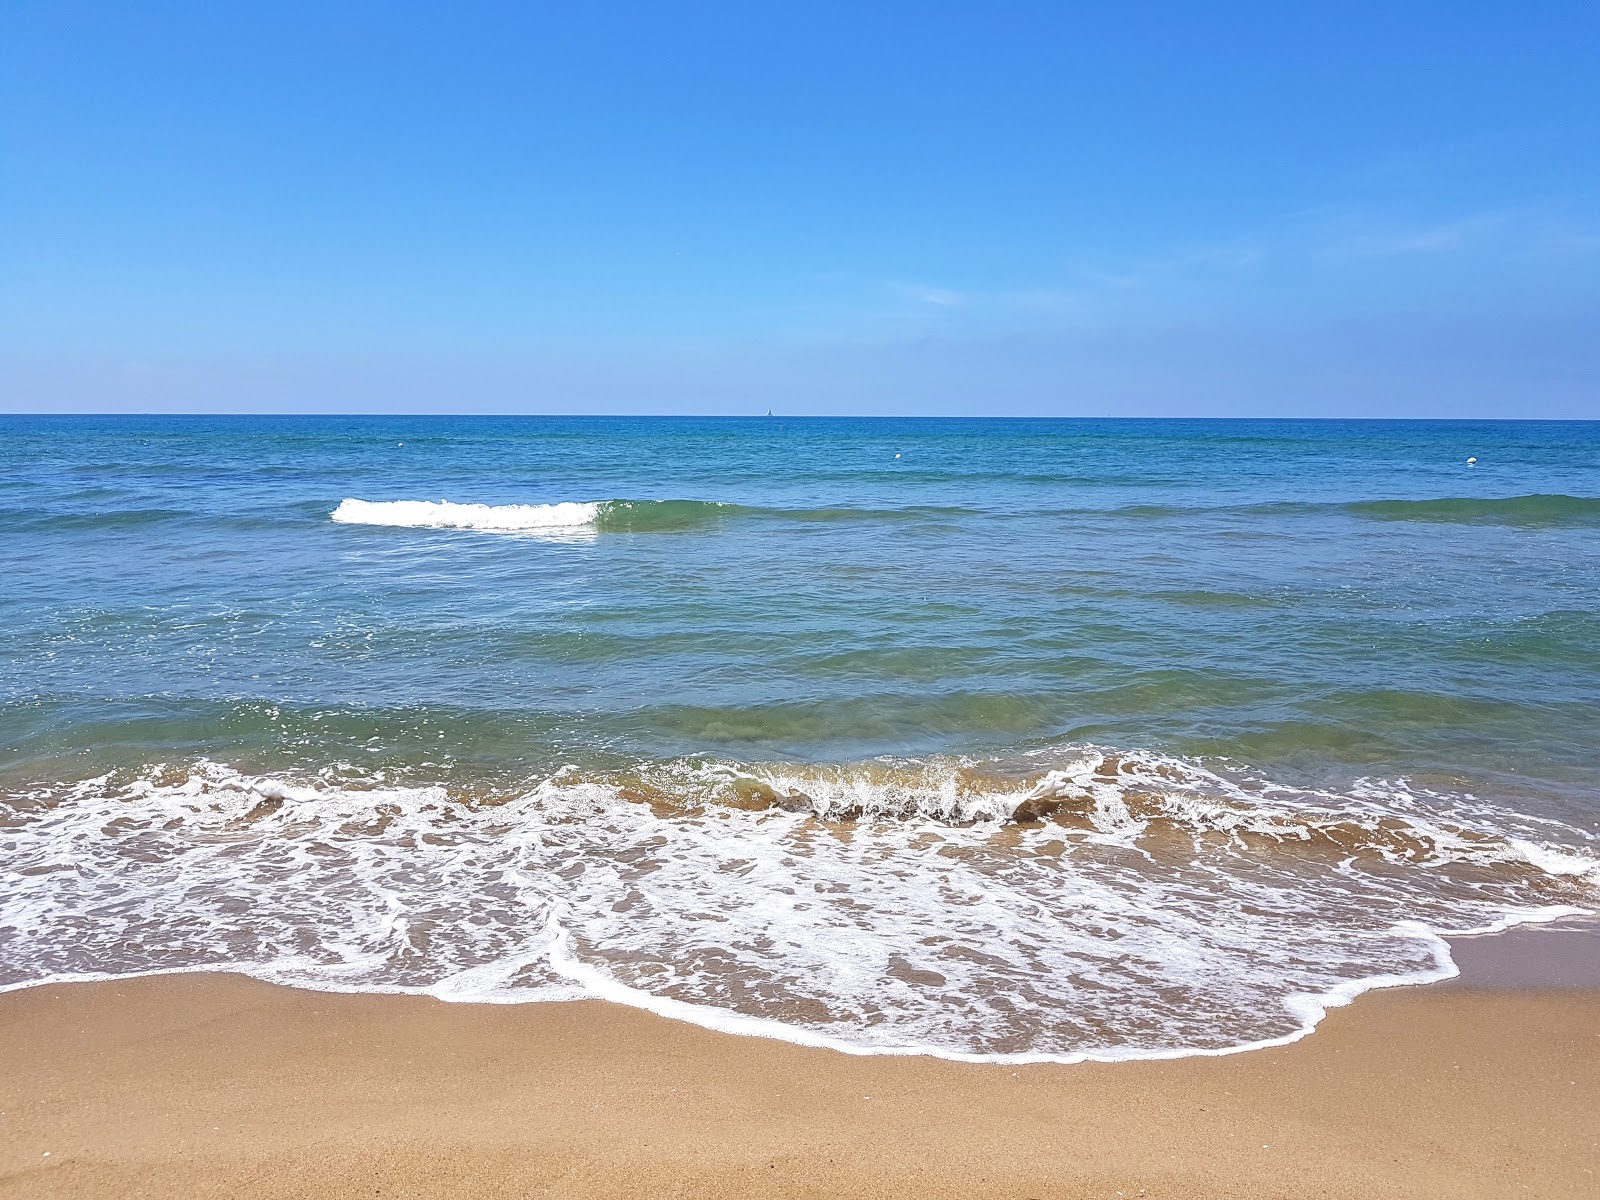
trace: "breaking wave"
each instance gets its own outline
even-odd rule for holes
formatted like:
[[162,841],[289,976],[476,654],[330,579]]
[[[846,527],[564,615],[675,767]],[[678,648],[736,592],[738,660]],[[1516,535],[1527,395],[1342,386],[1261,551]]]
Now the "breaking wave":
[[596,523],[600,504],[571,502],[536,505],[511,505],[461,504],[442,500],[437,502],[414,500],[373,502],[347,497],[331,512],[331,519],[338,523],[414,528],[463,529],[510,533],[538,532],[589,527]]
[[420,992],[455,1000],[514,1002],[603,997],[711,1027],[864,1053],[919,1054],[992,1061],[1084,1061],[1218,1054],[1293,1040],[1311,1031],[1326,1009],[1369,989],[1454,975],[1445,937],[1592,910],[1600,899],[1600,856],[1587,832],[1399,781],[1362,780],[1339,792],[1291,788],[1231,767],[1076,745],[1000,760],[879,760],[835,767],[684,759],[602,773],[565,767],[506,791],[407,785],[333,766],[312,777],[257,777],[205,760],[0,796],[0,835],[12,872],[0,925],[0,986],[178,970],[228,969],[315,989]]
[[1534,526],[1577,526],[1600,525],[1600,499],[1559,494],[1544,494],[1499,498],[1447,498],[1420,500],[1391,500],[1356,502],[1347,505],[1349,510],[1360,515],[1381,519],[1454,523],[1527,525]]
[[1245,505],[1210,505],[1138,504],[1103,510],[1081,509],[1053,510],[1053,515],[1086,517],[1097,515],[1135,520],[1160,520],[1200,516],[1266,517],[1274,518],[1342,513],[1369,519],[1399,522],[1427,522],[1549,527],[1600,525],[1600,499],[1559,494],[1540,494],[1497,498],[1456,497],[1328,502],[1279,500]]
[[[734,518],[813,522],[927,520],[971,515],[973,510],[948,507],[867,508],[849,507],[775,508],[686,499],[649,500],[617,499],[599,501],[496,505],[418,500],[374,501],[346,497],[330,514],[337,523],[412,528],[451,529],[552,536],[591,535],[602,532],[670,532],[706,528]],[[1330,504],[1286,501],[1238,507],[1139,505],[1108,509],[1077,508],[1044,510],[1048,515],[1085,520],[1150,520],[1214,514],[1272,517],[1340,512],[1373,520],[1553,527],[1600,525],[1600,499],[1562,495],[1533,495],[1502,498],[1393,499]]]
[[376,502],[347,497],[331,512],[331,520],[340,523],[415,528],[454,529],[501,533],[554,534],[573,532],[673,532],[707,527],[732,518],[760,518],[800,522],[889,521],[958,515],[967,510],[953,508],[917,507],[898,509],[835,507],[788,509],[744,506],[725,502],[680,499],[654,500],[615,499],[602,501],[496,505],[410,500]]

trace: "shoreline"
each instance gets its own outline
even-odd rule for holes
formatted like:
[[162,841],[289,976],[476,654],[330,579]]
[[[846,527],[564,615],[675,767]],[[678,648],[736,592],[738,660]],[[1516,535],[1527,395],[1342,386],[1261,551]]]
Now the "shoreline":
[[[277,988],[321,994],[433,1000],[453,1005],[511,1006],[593,1001],[624,1007],[727,1036],[763,1038],[849,1056],[927,1058],[968,1064],[1012,1066],[1110,1064],[1224,1057],[1291,1045],[1315,1033],[1329,1013],[1357,1002],[1371,992],[1422,987],[1459,986],[1488,989],[1538,990],[1581,987],[1600,988],[1600,912],[1563,914],[1461,935],[1430,935],[1445,948],[1452,974],[1370,977],[1309,998],[1321,1012],[1315,1021],[1287,1035],[1229,1046],[1134,1052],[1123,1058],[1109,1052],[1085,1051],[1082,1056],[962,1053],[931,1048],[867,1047],[773,1018],[754,1017],[641,992],[587,969],[565,970],[588,994],[569,998],[516,1000],[455,996],[427,990],[343,988],[262,978],[248,969],[206,965],[178,967],[118,975],[64,974],[32,982],[0,986],[0,1004],[10,994],[45,988],[122,984],[133,981],[191,977],[234,977]],[[1579,955],[1563,954],[1571,934],[1582,939]],[[582,967],[562,949],[568,968]]]
[[448,1003],[430,998],[298,991],[233,975],[200,973],[37,987],[0,995],[0,1196],[211,1195],[344,1196],[885,1196],[1146,1197],[1327,1196],[1589,1196],[1600,1184],[1600,935],[1591,928],[1540,927],[1454,943],[1463,976],[1444,984],[1377,990],[1328,1015],[1313,1035],[1287,1046],[1210,1058],[1066,1065],[963,1064],[924,1057],[852,1056],[767,1039],[726,1035],[599,1000],[510,1005]]

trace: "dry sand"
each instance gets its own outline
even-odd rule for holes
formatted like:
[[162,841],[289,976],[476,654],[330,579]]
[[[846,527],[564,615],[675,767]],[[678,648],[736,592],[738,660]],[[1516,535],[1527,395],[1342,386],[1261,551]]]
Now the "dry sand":
[[[1010,1068],[913,1059],[864,1058],[712,1033],[599,1002],[504,1007],[294,991],[222,974],[36,988],[0,996],[0,1196],[600,1197],[1172,1197],[1600,1197],[1600,994],[1583,967],[1529,980],[1525,965],[1517,989],[1455,985],[1374,993],[1331,1015],[1313,1036],[1287,1048],[1179,1062]],[[1483,980],[1505,970],[1504,950],[1479,953]]]

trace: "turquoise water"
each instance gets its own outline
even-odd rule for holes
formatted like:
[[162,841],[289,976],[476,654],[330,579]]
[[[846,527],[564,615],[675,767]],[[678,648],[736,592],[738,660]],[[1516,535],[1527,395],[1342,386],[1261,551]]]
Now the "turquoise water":
[[1600,777],[1600,425],[1581,423],[453,418],[54,418],[0,417],[0,824],[12,865],[0,927],[0,982],[227,964],[295,983],[508,1000],[603,994],[701,1020],[860,1049],[1111,1057],[1228,1048],[1293,1035],[1373,980],[1432,978],[1450,969],[1439,935],[1592,906]]

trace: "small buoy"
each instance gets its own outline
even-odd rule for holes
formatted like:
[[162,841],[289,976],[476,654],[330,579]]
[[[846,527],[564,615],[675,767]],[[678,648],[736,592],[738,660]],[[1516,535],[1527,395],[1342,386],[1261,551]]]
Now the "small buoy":
[[1477,461],[1476,457],[1468,457],[1466,461],[1467,465],[1471,466],[1475,465]]
[[900,453],[896,453],[894,457],[896,458],[894,459],[898,459],[902,458]]
[[403,442],[397,442],[397,446],[403,447],[405,442],[401,441]]

